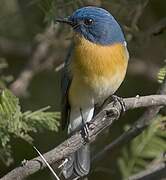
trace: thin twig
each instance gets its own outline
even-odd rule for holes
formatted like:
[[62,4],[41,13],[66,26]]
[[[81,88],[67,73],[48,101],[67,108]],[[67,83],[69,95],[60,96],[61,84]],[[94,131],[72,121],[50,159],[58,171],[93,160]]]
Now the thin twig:
[[136,6],[135,14],[134,15],[132,19],[131,26],[132,29],[136,28],[139,20],[141,17],[145,8],[147,5],[149,1],[150,0],[144,0],[144,1]]
[[57,180],[61,180],[60,179],[52,168],[44,157],[40,152],[34,145],[33,147],[39,155],[43,160],[52,173]]
[[130,180],[152,180],[161,179],[166,177],[166,162],[161,162],[157,164],[156,165],[149,168],[145,170],[140,172],[140,173],[134,175],[128,178]]
[[157,35],[161,33],[165,30],[166,30],[166,17],[164,18],[159,21],[154,25],[147,31],[147,34],[152,35]]

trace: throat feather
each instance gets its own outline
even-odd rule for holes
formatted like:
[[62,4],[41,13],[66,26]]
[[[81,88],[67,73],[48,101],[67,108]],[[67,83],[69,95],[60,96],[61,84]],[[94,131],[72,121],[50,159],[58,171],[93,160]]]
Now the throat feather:
[[93,78],[104,77],[111,77],[115,75],[117,73],[125,73],[126,71],[128,61],[128,57],[124,45],[119,43],[108,46],[103,46],[92,43],[84,39],[82,39],[76,44],[73,55],[72,68],[72,73],[76,74],[78,76],[84,77],[88,77],[92,80]]

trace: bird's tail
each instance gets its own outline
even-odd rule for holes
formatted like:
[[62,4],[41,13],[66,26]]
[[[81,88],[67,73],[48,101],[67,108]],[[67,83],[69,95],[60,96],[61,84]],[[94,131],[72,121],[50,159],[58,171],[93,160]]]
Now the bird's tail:
[[67,163],[64,165],[63,172],[64,177],[67,179],[71,177],[73,178],[76,177],[82,177],[88,174],[90,169],[90,150],[89,145],[85,145],[83,146],[69,157]]
[[[85,176],[89,173],[90,169],[90,147],[87,143],[86,145],[84,145],[79,149],[75,152],[69,156],[67,163],[64,165],[63,172],[64,177],[68,180],[70,176],[73,180],[76,177],[81,177]],[[83,110],[71,110],[70,115],[70,122],[68,128],[68,132],[69,134],[73,132],[82,127],[82,121],[84,121],[84,123],[90,122],[91,118],[92,119],[94,111],[94,107],[90,107]]]

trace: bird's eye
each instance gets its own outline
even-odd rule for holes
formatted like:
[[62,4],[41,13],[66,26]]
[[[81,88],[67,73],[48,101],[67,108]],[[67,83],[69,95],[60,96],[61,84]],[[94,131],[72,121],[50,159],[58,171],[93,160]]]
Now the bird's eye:
[[85,19],[84,22],[85,25],[89,25],[93,24],[93,19],[92,19],[88,18],[90,19]]

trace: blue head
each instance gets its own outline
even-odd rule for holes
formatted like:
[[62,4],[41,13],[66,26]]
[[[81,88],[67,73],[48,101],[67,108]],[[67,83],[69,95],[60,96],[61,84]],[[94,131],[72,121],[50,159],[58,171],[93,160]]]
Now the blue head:
[[88,40],[94,43],[104,45],[110,45],[116,43],[124,43],[125,39],[122,31],[119,25],[112,15],[107,11],[104,9],[96,7],[92,7],[91,6],[87,7],[84,7],[75,11],[69,18],[61,20],[57,19],[58,22],[63,22],[69,24],[73,27],[73,30],[81,35]]

